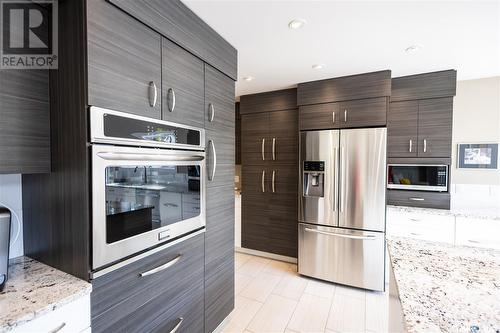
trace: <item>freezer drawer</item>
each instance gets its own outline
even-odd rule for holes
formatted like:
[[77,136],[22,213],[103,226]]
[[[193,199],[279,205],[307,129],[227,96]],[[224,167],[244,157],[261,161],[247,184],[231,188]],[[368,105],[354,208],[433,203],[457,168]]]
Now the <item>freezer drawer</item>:
[[300,274],[338,283],[372,290],[383,291],[385,287],[385,234],[378,232],[369,232],[329,227],[324,227],[299,223],[299,243],[298,270]]

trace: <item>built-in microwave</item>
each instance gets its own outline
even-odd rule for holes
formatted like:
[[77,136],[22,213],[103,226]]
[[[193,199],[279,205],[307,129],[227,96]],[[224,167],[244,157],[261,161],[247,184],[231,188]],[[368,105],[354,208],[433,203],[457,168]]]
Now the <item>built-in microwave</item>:
[[388,164],[387,178],[387,189],[415,190],[428,191],[444,192],[448,191],[448,165],[426,164]]

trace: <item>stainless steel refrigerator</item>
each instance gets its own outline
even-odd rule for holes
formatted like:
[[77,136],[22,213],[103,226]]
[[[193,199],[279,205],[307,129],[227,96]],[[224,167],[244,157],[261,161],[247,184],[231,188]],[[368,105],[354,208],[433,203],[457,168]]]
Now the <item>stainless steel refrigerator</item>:
[[385,216],[386,140],[386,128],[307,131],[301,132],[300,141],[301,176],[299,195],[299,242],[298,265],[299,273],[320,279],[366,289],[383,291],[385,288]]

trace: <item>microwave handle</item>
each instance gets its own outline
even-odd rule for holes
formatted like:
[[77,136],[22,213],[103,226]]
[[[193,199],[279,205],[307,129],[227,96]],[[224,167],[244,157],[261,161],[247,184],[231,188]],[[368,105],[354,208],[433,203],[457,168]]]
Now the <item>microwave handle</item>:
[[167,162],[176,161],[201,161],[205,158],[203,156],[191,155],[178,155],[180,156],[172,155],[151,154],[131,153],[126,153],[122,152],[118,153],[114,152],[100,152],[96,154],[99,157],[106,160],[110,160],[133,161],[163,161]]

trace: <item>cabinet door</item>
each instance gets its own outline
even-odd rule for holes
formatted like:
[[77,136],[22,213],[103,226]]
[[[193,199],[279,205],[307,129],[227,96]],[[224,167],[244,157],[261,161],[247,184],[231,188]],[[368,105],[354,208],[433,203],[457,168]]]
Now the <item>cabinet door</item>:
[[324,104],[318,104],[314,105],[302,106],[299,109],[299,116],[300,130],[307,130],[330,129],[335,129],[340,127],[341,120],[339,110],[339,103],[326,103]]
[[418,142],[417,137],[418,115],[418,101],[404,101],[400,102],[394,102],[390,103],[387,120],[388,146],[388,157],[417,157],[417,148]]
[[297,164],[298,158],[298,110],[294,110],[278,111],[269,113],[269,139],[271,146],[271,163],[276,164],[290,164],[294,165]]
[[162,119],[170,121],[200,127],[204,127],[204,65],[202,61],[167,39],[162,37],[162,100],[163,104],[162,113]]
[[161,36],[155,32],[104,0],[95,0],[87,3],[88,72],[88,104],[149,117],[160,118],[161,112]]
[[418,127],[418,157],[451,157],[452,131],[453,97],[442,98],[423,100],[419,100]]
[[377,98],[373,98],[349,101],[340,103],[340,110],[341,128],[375,127],[386,125],[387,107],[387,97],[381,97]]
[[268,161],[272,158],[271,150],[272,144],[269,139],[269,112],[262,112],[264,113],[248,114],[241,115],[241,139],[242,161],[242,165],[266,165]]
[[263,251],[267,251],[269,246],[269,235],[267,230],[269,217],[268,212],[268,203],[270,187],[269,180],[271,175],[268,169],[264,166],[251,166],[243,164],[242,169],[242,182],[241,186],[242,196],[241,226],[242,230],[242,247]]

